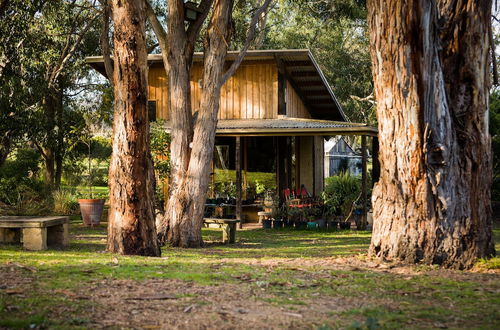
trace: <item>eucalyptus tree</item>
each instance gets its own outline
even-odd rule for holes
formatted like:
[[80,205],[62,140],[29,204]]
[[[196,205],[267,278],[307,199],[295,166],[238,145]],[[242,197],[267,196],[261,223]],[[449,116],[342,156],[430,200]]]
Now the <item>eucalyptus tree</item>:
[[373,190],[374,224],[370,254],[379,258],[436,264],[454,268],[469,268],[479,258],[487,257],[494,254],[490,201],[490,190],[492,169],[491,140],[488,130],[488,100],[490,84],[489,59],[489,34],[491,27],[491,0],[432,1],[426,0],[408,0],[402,1],[372,0],[368,4],[368,20],[371,30],[370,40],[379,130],[381,171],[380,180]]
[[149,124],[147,106],[147,58],[145,25],[146,19],[145,0],[132,0],[128,1],[112,0],[111,9],[114,26],[113,41],[114,46],[113,77],[114,95],[115,99],[114,108],[112,155],[109,174],[110,204],[108,228],[107,250],[114,253],[153,256],[159,256],[161,252],[157,240],[154,209],[154,179],[150,149]]
[[[265,0],[259,3],[260,7],[254,10],[245,43],[239,55],[226,71],[224,67],[228,45],[232,38],[232,24],[233,0],[202,0],[197,7],[199,15],[192,21],[186,23],[184,2],[180,0],[168,0],[167,5],[167,30],[162,26],[152,8],[148,5],[148,17],[156,35],[162,52],[164,64],[168,78],[169,94],[169,110],[172,130],[171,153],[171,186],[165,214],[158,227],[161,242],[167,241],[173,246],[190,247],[202,247],[201,229],[203,222],[203,213],[209,178],[208,168],[212,159],[221,87],[236,71],[256,34],[257,24],[272,0]],[[207,17],[209,17],[204,34],[203,45],[204,55],[201,104],[194,119],[190,98],[190,80],[194,51]]]

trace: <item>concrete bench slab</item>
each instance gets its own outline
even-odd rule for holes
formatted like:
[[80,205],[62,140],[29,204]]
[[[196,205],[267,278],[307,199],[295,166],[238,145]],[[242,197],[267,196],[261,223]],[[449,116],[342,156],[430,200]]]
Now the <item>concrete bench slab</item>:
[[23,247],[28,250],[45,250],[49,246],[67,246],[69,243],[69,218],[62,216],[40,217],[14,216],[0,216],[0,243],[23,243]]

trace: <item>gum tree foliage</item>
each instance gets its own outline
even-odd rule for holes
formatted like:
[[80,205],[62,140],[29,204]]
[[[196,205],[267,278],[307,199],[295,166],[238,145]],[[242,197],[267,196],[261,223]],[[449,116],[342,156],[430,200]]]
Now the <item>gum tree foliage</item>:
[[38,34],[31,46],[37,50],[38,56],[32,59],[32,66],[38,80],[37,85],[39,89],[39,102],[37,106],[38,119],[41,124],[33,136],[33,140],[45,162],[45,179],[48,184],[59,185],[61,180],[63,160],[65,156],[67,144],[65,140],[71,126],[66,120],[72,117],[71,97],[81,89],[86,87],[81,78],[86,74],[86,67],[84,63],[85,56],[93,53],[98,46],[99,17],[100,13],[95,0],[66,1],[60,0],[47,2],[42,8],[32,26],[33,32]]
[[30,69],[30,61],[36,54],[30,46],[33,36],[30,30],[30,24],[35,20],[35,15],[43,5],[44,1],[3,0],[0,4],[0,98],[0,167],[4,163],[10,153],[15,147],[18,141],[23,138],[31,124],[29,108],[35,104],[35,89],[29,84],[34,77]]

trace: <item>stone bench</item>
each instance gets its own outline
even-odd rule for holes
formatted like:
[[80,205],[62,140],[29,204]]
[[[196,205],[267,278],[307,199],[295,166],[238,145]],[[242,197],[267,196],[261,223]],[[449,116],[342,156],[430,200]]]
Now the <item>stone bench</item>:
[[28,250],[44,250],[48,247],[57,246],[67,246],[69,243],[69,221],[68,217],[61,216],[45,217],[8,216],[0,217],[0,243],[18,243],[23,242],[23,247]]
[[215,226],[222,229],[222,243],[235,243],[236,231],[236,224],[240,222],[240,220],[234,219],[229,219],[209,218],[204,218],[204,224],[209,227],[211,226]]

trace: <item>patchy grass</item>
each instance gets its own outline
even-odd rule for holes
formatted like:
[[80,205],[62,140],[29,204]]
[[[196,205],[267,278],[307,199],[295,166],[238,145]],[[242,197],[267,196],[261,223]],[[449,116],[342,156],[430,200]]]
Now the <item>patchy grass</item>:
[[[107,227],[85,228],[76,220],[71,223],[71,244],[68,249],[28,252],[15,245],[0,245],[0,328],[48,327],[53,328],[83,328],[126,324],[138,328],[154,319],[158,326],[187,328],[183,321],[190,320],[192,327],[227,328],[235,327],[306,328],[326,329],[345,328],[427,328],[431,327],[472,328],[499,328],[500,324],[498,310],[500,303],[499,258],[478,262],[478,268],[484,273],[442,270],[436,267],[379,264],[365,257],[371,236],[369,232],[339,232],[296,230],[252,230],[238,231],[236,245],[220,245],[221,231],[213,229],[204,229],[203,233],[207,246],[203,249],[164,248],[162,258],[119,256],[104,253]],[[132,305],[127,294],[140,297],[148,292],[169,292],[169,301],[135,301]],[[177,323],[161,316],[176,313]],[[495,228],[496,242],[500,242],[500,229]],[[184,312],[196,305],[197,313]],[[107,311],[111,303],[113,313]]]

